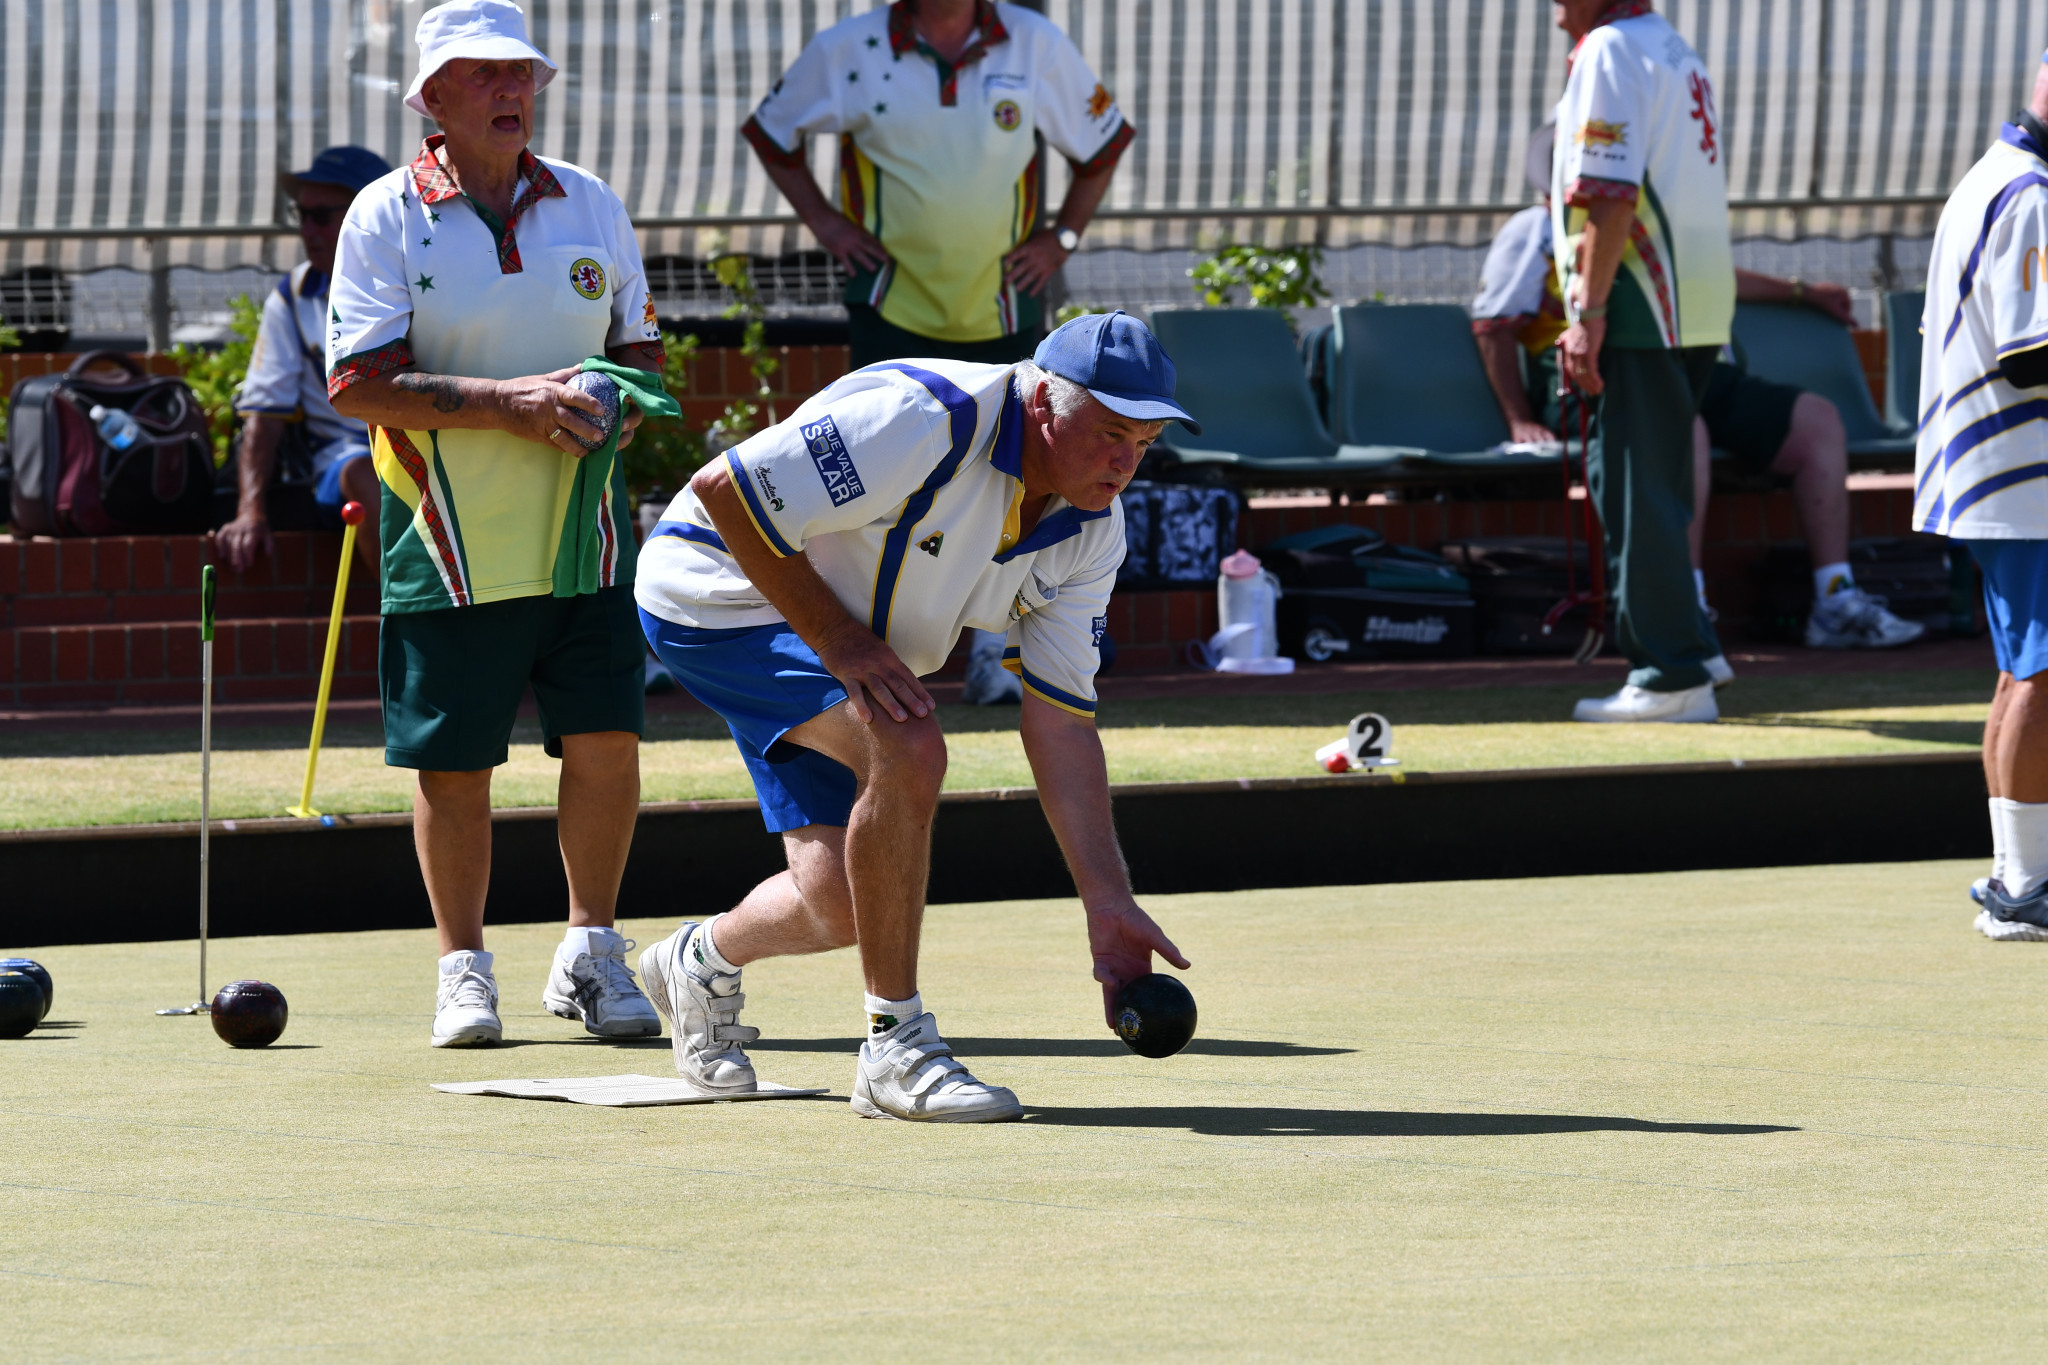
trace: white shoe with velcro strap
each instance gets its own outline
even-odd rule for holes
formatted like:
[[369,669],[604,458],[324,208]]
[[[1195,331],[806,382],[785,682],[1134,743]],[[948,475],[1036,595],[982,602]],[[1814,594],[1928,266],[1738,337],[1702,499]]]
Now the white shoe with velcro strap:
[[641,953],[638,965],[648,997],[671,1028],[676,1071],[700,1090],[721,1094],[751,1093],[758,1089],[756,1072],[742,1045],[758,1040],[760,1030],[736,1023],[745,1002],[739,973],[718,974],[703,959],[693,940],[703,927],[697,922],[686,922],[673,934]]
[[937,1030],[935,1018],[927,1012],[863,1043],[857,1061],[852,1107],[859,1117],[959,1123],[1012,1121],[1022,1117],[1023,1109],[1012,1090],[979,1082],[957,1058]]

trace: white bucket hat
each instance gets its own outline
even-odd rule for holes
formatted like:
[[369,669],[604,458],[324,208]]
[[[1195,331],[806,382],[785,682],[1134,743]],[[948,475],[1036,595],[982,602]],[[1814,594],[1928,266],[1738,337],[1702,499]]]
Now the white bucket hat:
[[461,58],[476,60],[528,60],[535,63],[534,88],[536,94],[556,75],[556,64],[528,42],[523,10],[509,0],[453,0],[425,11],[416,27],[415,40],[421,51],[419,68],[403,100],[406,105],[421,115],[431,117],[421,93],[425,81],[450,60]]

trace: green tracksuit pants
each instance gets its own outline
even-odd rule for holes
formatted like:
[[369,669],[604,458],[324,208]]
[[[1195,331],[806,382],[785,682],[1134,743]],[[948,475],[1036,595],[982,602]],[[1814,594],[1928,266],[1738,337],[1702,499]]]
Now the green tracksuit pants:
[[1628,682],[1651,691],[1678,691],[1707,683],[1704,661],[1723,651],[1699,605],[1686,535],[1694,507],[1692,426],[1719,348],[1643,349],[1606,347],[1599,361],[1603,383],[1587,463],[1588,486],[1605,535],[1609,578],[1610,626],[1616,644],[1632,666]]

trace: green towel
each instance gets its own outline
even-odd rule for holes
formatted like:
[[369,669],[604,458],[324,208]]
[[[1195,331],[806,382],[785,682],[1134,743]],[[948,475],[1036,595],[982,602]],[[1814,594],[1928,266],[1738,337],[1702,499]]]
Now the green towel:
[[[594,592],[606,585],[605,564],[608,540],[630,535],[630,518],[606,508],[605,500],[618,465],[617,444],[628,401],[650,416],[677,417],[682,413],[677,401],[667,394],[658,375],[597,356],[584,360],[580,369],[607,374],[619,384],[622,399],[619,425],[603,445],[580,459],[566,510],[561,545],[555,560],[553,596],[571,597]],[[630,544],[612,545],[614,573],[621,556],[634,552]]]

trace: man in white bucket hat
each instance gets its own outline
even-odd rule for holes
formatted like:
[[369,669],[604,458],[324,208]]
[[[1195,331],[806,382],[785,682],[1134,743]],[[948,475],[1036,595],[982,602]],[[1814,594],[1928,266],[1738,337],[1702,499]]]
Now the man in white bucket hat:
[[[442,944],[433,1045],[463,1046],[500,1040],[497,989],[482,931],[490,865],[492,769],[508,759],[508,738],[526,689],[534,689],[547,751],[562,760],[559,829],[569,900],[569,927],[544,991],[544,1007],[608,1038],[655,1036],[661,1025],[622,957],[630,944],[611,927],[637,810],[644,656],[633,598],[635,539],[619,466],[584,465],[585,442],[601,439],[598,402],[565,383],[585,361],[611,366],[625,388],[662,365],[660,336],[633,228],[618,197],[593,174],[528,152],[534,98],[557,68],[528,42],[523,12],[506,0],[460,0],[426,11],[417,27],[421,64],[404,102],[440,125],[411,164],[367,185],[354,200],[339,237],[327,338],[328,390],[338,412],[368,423],[382,498],[383,587],[380,656],[387,764],[418,769],[415,841]],[[626,404],[621,445],[640,415]]]

